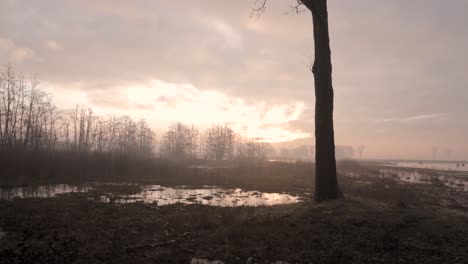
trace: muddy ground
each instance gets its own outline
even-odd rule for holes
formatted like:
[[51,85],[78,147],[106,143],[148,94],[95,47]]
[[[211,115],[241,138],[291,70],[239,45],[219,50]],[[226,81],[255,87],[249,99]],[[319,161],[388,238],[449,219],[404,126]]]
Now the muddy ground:
[[119,205],[99,202],[96,198],[106,192],[132,193],[138,191],[138,187],[105,185],[88,193],[67,194],[45,199],[15,199],[11,201],[0,201],[0,229],[5,235],[0,240],[0,263],[188,263],[195,258],[224,261],[224,263],[273,263],[280,260],[289,263],[468,263],[468,198],[466,193],[456,192],[439,185],[421,184],[401,184],[389,179],[378,179],[366,176],[352,178],[340,177],[341,186],[346,199],[316,204],[304,192],[313,192],[313,179],[310,166],[283,169],[289,173],[283,177],[268,176],[268,170],[282,171],[278,168],[257,171],[257,176],[248,177],[248,171],[242,176],[237,177],[233,174],[199,173],[199,178],[154,178],[152,183],[167,185],[183,184],[196,187],[206,184],[262,191],[287,192],[304,196],[304,203],[266,207],[240,207],[228,208],[178,204],[159,207],[140,203]]

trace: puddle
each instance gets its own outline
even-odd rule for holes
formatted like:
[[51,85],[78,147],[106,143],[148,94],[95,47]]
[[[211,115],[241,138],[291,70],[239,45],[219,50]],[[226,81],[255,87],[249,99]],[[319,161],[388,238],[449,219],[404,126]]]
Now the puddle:
[[129,195],[122,195],[118,196],[110,195],[101,196],[101,202],[124,203],[134,203],[138,202],[152,204],[156,204],[160,206],[178,203],[189,204],[200,204],[204,205],[226,207],[249,206],[271,206],[275,205],[296,203],[301,201],[300,197],[282,193],[267,193],[252,191],[244,191],[241,189],[224,189],[215,187],[199,189],[192,189],[164,187],[157,185],[145,186],[140,193]]
[[0,188],[0,199],[11,200],[15,198],[49,198],[54,197],[60,194],[82,192],[87,192],[92,188],[87,185],[79,185],[57,184],[51,184],[53,185],[32,186],[20,187],[4,188]]
[[[191,189],[186,186],[173,187],[165,187],[158,185],[147,185],[142,187],[140,192],[133,194],[123,194],[116,192],[104,193],[100,198],[100,202],[106,202],[122,204],[127,203],[135,203],[139,202],[153,204],[160,206],[178,203],[191,204],[199,204],[213,206],[229,207],[244,206],[267,206],[296,203],[301,201],[300,197],[282,193],[265,193],[253,191],[244,191],[241,189],[225,189],[208,186],[198,189]],[[86,192],[92,189],[92,186],[98,186],[107,185],[103,183],[90,183],[86,185],[72,185],[62,184],[8,188],[0,188],[0,199],[9,200],[16,198],[49,198],[54,197],[60,194],[82,192]],[[116,185],[113,183],[109,183],[108,185]]]

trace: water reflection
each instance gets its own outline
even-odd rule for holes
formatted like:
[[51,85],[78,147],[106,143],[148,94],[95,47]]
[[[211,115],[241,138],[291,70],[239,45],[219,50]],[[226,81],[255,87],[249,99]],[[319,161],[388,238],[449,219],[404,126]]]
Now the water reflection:
[[409,183],[432,184],[441,184],[452,189],[463,191],[468,191],[468,178],[461,176],[452,176],[442,175],[438,173],[432,172],[432,173],[413,170],[389,169],[379,169],[378,171],[380,176],[386,178],[398,178],[400,181]]
[[54,197],[60,194],[68,193],[81,192],[85,192],[89,191],[92,187],[85,185],[79,185],[57,184],[51,184],[53,185],[31,186],[20,187],[8,188],[0,188],[0,199],[10,200],[14,198],[47,198]]
[[[468,177],[466,176],[445,174],[441,171],[423,171],[407,169],[397,168],[381,168],[374,171],[370,174],[364,174],[372,177],[383,178],[388,178],[397,180],[404,183],[427,184],[443,185],[451,189],[464,192],[468,192]],[[344,175],[348,177],[354,177],[356,178],[362,176],[363,174],[354,172],[343,172]]]
[[388,166],[392,166],[410,168],[430,169],[437,170],[455,171],[459,171],[463,172],[468,171],[468,162],[398,162],[398,163],[386,165]]
[[[185,186],[181,186],[174,188],[157,185],[148,185],[142,187],[141,191],[135,194],[125,195],[118,193],[106,193],[100,197],[100,201],[104,202],[121,203],[134,203],[139,202],[155,204],[160,206],[178,203],[191,204],[199,204],[213,206],[231,207],[242,206],[270,206],[274,205],[296,203],[300,201],[300,197],[287,194],[273,193],[265,193],[253,191],[244,191],[240,189],[225,189],[208,186],[198,189],[189,189]],[[92,189],[91,185],[79,185],[53,184],[55,185],[32,186],[8,188],[0,188],[0,199],[11,200],[15,198],[47,198],[54,197],[60,194],[78,192],[86,192]],[[96,183],[96,185],[103,185],[103,183]]]
[[288,194],[272,193],[265,193],[253,191],[244,191],[240,189],[229,189],[213,188],[193,189],[179,188],[163,187],[156,184],[151,186],[145,186],[141,192],[136,194],[119,196],[110,195],[102,196],[100,200],[104,202],[123,203],[131,203],[140,202],[154,204],[160,206],[178,203],[191,204],[199,204],[213,206],[229,207],[246,206],[267,206],[296,203],[300,201],[300,197],[294,196]]

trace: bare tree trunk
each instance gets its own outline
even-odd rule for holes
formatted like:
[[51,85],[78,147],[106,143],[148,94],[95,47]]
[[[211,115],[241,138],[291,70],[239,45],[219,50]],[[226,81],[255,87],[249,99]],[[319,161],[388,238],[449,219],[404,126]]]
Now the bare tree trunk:
[[10,136],[11,136],[9,127],[11,120],[12,116],[11,116],[12,94],[12,88],[13,90],[12,83],[13,75],[11,67],[8,67],[5,80],[6,80],[6,101],[4,98],[5,104],[5,125],[3,134],[4,136],[4,145],[9,151],[10,147]]
[[315,59],[312,70],[314,75],[316,100],[315,105],[315,127],[316,149],[316,172],[315,195],[315,201],[321,201],[340,198],[341,194],[338,187],[336,167],[334,134],[333,121],[333,97],[331,53],[329,41],[327,0],[304,0],[303,3],[312,13],[314,33]]

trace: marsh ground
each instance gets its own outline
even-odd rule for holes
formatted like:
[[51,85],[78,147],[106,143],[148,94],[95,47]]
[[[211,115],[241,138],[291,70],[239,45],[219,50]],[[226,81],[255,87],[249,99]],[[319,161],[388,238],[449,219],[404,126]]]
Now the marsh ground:
[[316,204],[305,193],[313,192],[313,164],[306,163],[290,164],[279,164],[209,170],[199,170],[188,176],[184,168],[168,177],[145,178],[142,182],[170,186],[183,184],[187,186],[199,187],[205,184],[269,192],[284,192],[304,196],[304,202],[294,204],[265,207],[221,207],[177,204],[164,206],[157,206],[141,203],[120,204],[102,203],[97,197],[108,192],[133,193],[139,191],[138,185],[103,185],[87,193],[73,193],[45,199],[40,198],[4,200],[0,201],[0,227],[6,235],[0,240],[0,263],[189,263],[193,259],[221,260],[225,263],[271,263],[277,261],[292,263],[465,263],[468,259],[466,248],[468,241],[468,198],[466,193],[458,192],[437,184],[402,184],[390,179],[383,179],[367,176],[367,168],[343,163],[339,170],[360,173],[358,177],[340,177],[341,186],[346,199]]

